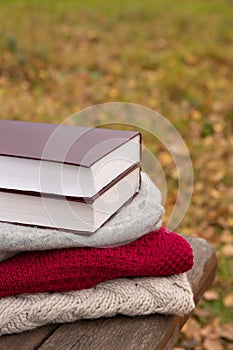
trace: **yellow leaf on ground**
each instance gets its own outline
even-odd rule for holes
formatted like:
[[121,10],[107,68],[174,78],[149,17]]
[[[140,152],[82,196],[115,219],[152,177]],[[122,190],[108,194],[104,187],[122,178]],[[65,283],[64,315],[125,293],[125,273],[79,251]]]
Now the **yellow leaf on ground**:
[[219,295],[216,291],[212,290],[208,290],[204,293],[203,298],[208,301],[217,300],[219,299]]
[[172,160],[171,156],[166,152],[160,152],[160,157],[161,161],[164,165],[168,165],[172,164],[173,161]]
[[211,189],[209,192],[210,196],[215,199],[219,200],[222,196],[222,195],[221,191],[219,191],[215,189]]
[[223,246],[222,251],[222,252],[224,256],[229,258],[232,257],[233,257],[233,244],[227,244]]
[[193,109],[192,109],[190,113],[191,118],[195,120],[200,120],[202,116],[200,112],[200,111]]
[[196,56],[191,53],[187,53],[186,55],[185,53],[184,59],[185,63],[190,65],[194,65],[195,66],[197,64],[198,60]]
[[222,124],[218,123],[217,123],[213,125],[213,128],[215,132],[222,132],[222,131],[224,127]]
[[224,307],[229,308],[233,307],[233,292],[229,293],[223,300],[223,303]]
[[233,227],[233,218],[229,218],[227,221],[227,224],[231,227]]
[[223,230],[223,232],[221,234],[220,241],[224,243],[230,243],[232,242],[233,244],[233,236],[229,230]]

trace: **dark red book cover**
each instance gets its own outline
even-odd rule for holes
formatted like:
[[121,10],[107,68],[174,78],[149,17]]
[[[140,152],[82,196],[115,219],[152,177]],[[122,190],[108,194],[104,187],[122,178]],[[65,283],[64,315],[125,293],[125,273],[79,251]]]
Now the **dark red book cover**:
[[0,120],[0,155],[3,156],[33,159],[38,160],[44,160],[86,167],[89,167],[106,155],[122,145],[126,142],[140,134],[141,133],[135,131],[115,130],[99,128],[91,128],[76,126],[72,126],[60,124],[50,124],[18,121]]

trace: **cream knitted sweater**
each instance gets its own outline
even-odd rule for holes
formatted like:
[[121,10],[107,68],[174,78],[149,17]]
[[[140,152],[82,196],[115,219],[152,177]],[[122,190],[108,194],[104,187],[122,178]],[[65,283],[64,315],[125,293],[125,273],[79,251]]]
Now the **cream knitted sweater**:
[[72,322],[80,319],[84,319],[104,317],[110,317],[118,314],[122,314],[130,316],[145,315],[156,313],[184,315],[190,313],[194,307],[193,295],[186,274],[180,274],[167,277],[145,277],[128,279],[124,278],[107,281],[97,285],[93,288],[76,291],[61,293],[49,293],[27,294],[12,297],[8,297],[0,299],[0,335],[23,332],[50,323],[59,323]]

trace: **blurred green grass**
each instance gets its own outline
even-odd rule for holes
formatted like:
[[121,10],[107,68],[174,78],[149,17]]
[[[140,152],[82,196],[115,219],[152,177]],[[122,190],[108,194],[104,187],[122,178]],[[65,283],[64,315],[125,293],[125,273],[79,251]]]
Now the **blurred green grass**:
[[[195,182],[192,203],[186,216],[178,228],[180,232],[196,235],[207,239],[219,253],[220,264],[219,275],[214,287],[219,293],[219,300],[203,302],[205,307],[210,309],[212,319],[217,315],[221,315],[223,321],[233,319],[232,310],[223,306],[223,299],[232,289],[232,267],[233,259],[231,250],[233,230],[232,180],[233,176],[233,101],[232,97],[233,85],[233,25],[233,8],[231,0],[194,0],[189,2],[184,0],[171,1],[133,0],[111,2],[106,0],[66,1],[44,0],[40,1],[18,0],[0,0],[0,118],[49,122],[59,122],[76,112],[86,107],[104,102],[117,101],[137,103],[155,109],[171,121],[183,137],[189,148],[194,166]],[[164,156],[164,149],[158,144],[154,144],[149,136],[145,135],[145,143],[159,158],[168,179],[168,195],[169,199],[166,203],[167,219],[176,199],[177,189],[177,180],[174,174],[175,164]]]

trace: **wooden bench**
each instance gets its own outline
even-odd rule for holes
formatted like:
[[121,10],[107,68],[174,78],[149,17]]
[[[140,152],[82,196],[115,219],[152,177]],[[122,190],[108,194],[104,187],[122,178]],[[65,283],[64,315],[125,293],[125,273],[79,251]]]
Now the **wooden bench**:
[[[133,317],[119,316],[112,318],[104,318],[96,320],[83,320],[69,324],[45,326],[31,331],[22,333],[18,335],[9,335],[0,337],[0,349],[3,350],[105,350],[150,350],[171,349],[177,340],[180,330],[189,317],[187,316],[183,317],[154,314],[156,315]],[[199,301],[205,291],[210,285],[214,279],[217,269],[217,259],[214,251],[207,242],[200,238],[186,237],[192,246],[194,253],[195,261],[193,269],[187,274],[193,290],[195,303]]]

